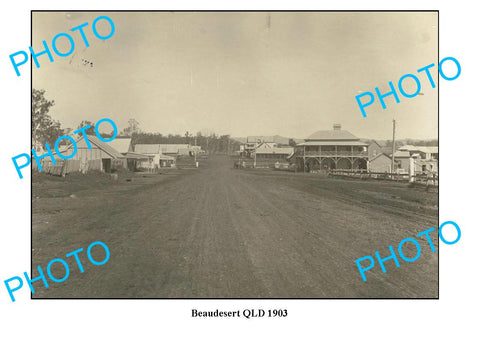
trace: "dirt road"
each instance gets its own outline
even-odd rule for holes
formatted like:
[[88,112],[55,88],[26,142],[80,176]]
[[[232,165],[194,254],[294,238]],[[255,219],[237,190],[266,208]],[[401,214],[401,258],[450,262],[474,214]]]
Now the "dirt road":
[[[105,242],[110,248],[111,258],[104,266],[95,266],[88,262],[86,254],[81,257],[86,271],[80,274],[73,258],[67,260],[71,269],[70,277],[64,283],[52,283],[47,290],[37,281],[35,297],[193,297],[261,297],[265,298],[286,297],[320,298],[331,297],[438,297],[438,252],[432,254],[426,240],[421,240],[422,254],[416,262],[408,263],[401,261],[398,269],[392,260],[386,262],[387,272],[383,274],[378,264],[366,274],[368,281],[364,283],[355,264],[356,259],[379,251],[384,257],[388,256],[388,244],[396,248],[401,240],[438,225],[437,195],[394,183],[349,181],[267,170],[236,170],[232,168],[233,160],[217,157],[204,162],[200,169],[182,170],[147,177],[137,176],[130,181],[121,180],[117,183],[101,183],[87,187],[75,183],[75,178],[67,178],[68,184],[59,179],[51,183],[47,181],[33,185],[33,266],[41,265],[45,269],[51,258],[64,258],[65,254],[98,240]],[[62,269],[59,265],[57,277],[62,277]],[[406,255],[416,249],[406,247]],[[433,241],[438,250],[438,240],[435,235]]]

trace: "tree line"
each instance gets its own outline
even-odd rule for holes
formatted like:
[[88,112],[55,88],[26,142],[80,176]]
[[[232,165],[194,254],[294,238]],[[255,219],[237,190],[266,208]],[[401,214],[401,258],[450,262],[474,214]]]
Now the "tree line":
[[173,134],[163,135],[160,133],[154,133],[136,132],[131,135],[133,145],[140,144],[187,144],[199,146],[210,154],[230,154],[240,149],[240,142],[231,139],[229,135],[216,135],[214,132],[206,136],[199,132],[195,135],[186,132],[185,135]]
[[[230,135],[218,135],[211,133],[204,135],[200,132],[194,135],[187,131],[185,135],[173,134],[164,135],[160,133],[146,133],[141,131],[138,123],[133,117],[127,122],[128,126],[119,132],[119,136],[132,137],[132,144],[187,144],[200,146],[209,153],[216,154],[230,154],[239,149],[240,143],[230,138]],[[71,128],[62,128],[60,122],[51,118],[49,111],[55,104],[54,100],[48,100],[45,95],[45,90],[32,89],[32,143],[34,148],[43,147],[47,142],[52,148],[57,138],[63,135],[70,134],[74,131],[88,125],[93,127],[85,131],[87,135],[95,135],[94,129],[95,123],[87,120],[82,120],[75,130]],[[101,137],[108,138],[113,135],[113,130],[109,133],[101,133]],[[67,143],[66,139],[61,141]]]

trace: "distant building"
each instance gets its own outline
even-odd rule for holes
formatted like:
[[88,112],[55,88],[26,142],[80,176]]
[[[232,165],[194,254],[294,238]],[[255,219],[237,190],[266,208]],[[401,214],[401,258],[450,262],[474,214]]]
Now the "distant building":
[[420,146],[406,145],[401,147],[397,150],[403,151],[407,151],[411,154],[419,154],[421,159],[428,160],[438,160],[438,146]]
[[324,130],[315,132],[307,138],[304,143],[298,144],[295,148],[295,159],[298,169],[306,171],[311,171],[335,169],[367,169],[367,163],[369,156],[367,149],[369,144],[361,142],[359,138],[345,130],[341,130],[341,124],[334,124],[333,130]]
[[168,155],[166,155],[161,152],[162,144],[136,144],[135,147],[135,153],[144,155],[149,157],[148,159],[140,161],[140,162],[137,166],[140,168],[151,171],[155,170],[162,167],[175,167],[175,158]]
[[420,158],[418,154],[411,154],[407,151],[404,151],[398,150],[394,153],[395,161],[395,172],[398,173],[409,173],[410,171],[410,158],[414,158],[414,163],[413,163],[415,167],[414,172],[416,173],[420,173],[422,169],[421,165],[419,164],[418,159]]
[[382,148],[382,147],[377,141],[373,140],[368,147],[368,159],[371,160],[372,160],[379,155],[383,153]]
[[438,158],[439,156],[438,151],[438,147],[420,146],[407,145],[399,148],[399,152],[401,152],[415,158],[415,173],[438,173]]
[[287,158],[294,153],[294,147],[283,147],[271,146],[265,143],[265,145],[259,147],[254,151],[254,155],[256,160],[256,167],[273,167],[277,164],[278,165],[283,164],[288,165]]
[[268,146],[272,147],[281,146],[289,146],[289,138],[284,137],[276,135],[274,136],[248,136],[245,143],[240,146],[240,152],[243,156],[248,157],[253,157],[255,150],[260,147],[264,147]]
[[188,144],[159,144],[160,148],[160,151],[163,155],[167,155],[175,157],[176,156],[193,156],[195,153],[200,154],[198,153],[203,153],[203,151],[200,146],[192,146]]
[[369,171],[372,172],[379,172],[390,173],[391,171],[392,159],[388,156],[383,153],[378,153],[378,154],[370,159],[369,160]]
[[131,139],[132,138],[118,137],[113,140],[108,144],[115,149],[125,157],[122,161],[122,166],[129,169],[129,170],[133,171],[137,170],[137,166],[142,162],[145,162],[149,160],[148,156],[137,153],[134,152],[134,148]]
[[255,149],[255,151],[262,150],[266,150],[270,149],[275,148],[277,147],[277,143],[271,142],[262,142],[262,143],[258,145]]
[[[86,143],[85,139],[83,135],[76,141],[77,151],[73,157],[68,160],[79,166],[75,168],[84,173],[94,170],[100,171],[108,173],[112,171],[112,164],[115,160],[122,161],[125,157],[107,143],[102,141],[92,134],[87,136],[90,147]],[[62,150],[60,150],[63,155],[67,156],[72,154],[72,150],[73,144],[70,144]],[[46,160],[49,158],[43,158]]]
[[131,139],[130,137],[126,138],[122,137],[116,137],[115,139],[110,142],[109,143],[110,146],[117,150],[120,154],[125,154],[129,152],[133,152],[134,150]]
[[274,143],[274,139],[273,136],[248,136],[246,142],[243,146],[243,151],[245,152],[245,156],[253,156],[254,150],[261,145],[265,143]]
[[[392,145],[388,146],[385,142],[379,142],[375,140],[371,140],[373,141],[369,144],[368,149],[369,159],[371,159],[381,153],[382,153],[390,157],[391,157],[392,153]],[[396,146],[396,150],[398,149]]]

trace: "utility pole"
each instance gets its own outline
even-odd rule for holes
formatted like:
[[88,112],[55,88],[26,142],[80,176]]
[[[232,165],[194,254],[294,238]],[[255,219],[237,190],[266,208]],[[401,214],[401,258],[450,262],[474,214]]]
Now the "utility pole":
[[261,142],[261,140],[259,139],[257,139],[257,143],[255,143],[254,156],[254,163],[253,167],[256,168],[256,151]]
[[391,171],[392,175],[394,173],[395,157],[394,155],[395,151],[395,119],[393,119],[393,131],[392,148],[392,162]]
[[194,151],[194,156],[195,166],[198,167],[197,158],[197,147],[196,149],[197,143],[197,135],[195,135],[194,142],[195,146]]
[[208,155],[209,153],[209,145],[208,147],[209,141],[209,135],[207,135],[206,138],[206,151]]

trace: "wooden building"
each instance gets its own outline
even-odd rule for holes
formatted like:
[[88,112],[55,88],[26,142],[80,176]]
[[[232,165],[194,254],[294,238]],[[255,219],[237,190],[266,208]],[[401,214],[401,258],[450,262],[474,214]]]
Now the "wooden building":
[[359,138],[345,130],[341,130],[341,124],[333,124],[333,130],[327,130],[317,131],[307,138],[304,143],[298,144],[295,148],[295,160],[298,170],[306,172],[335,169],[363,169],[367,170],[368,154],[368,144],[361,142]]
[[[120,166],[127,169],[131,171],[136,171],[138,166],[141,162],[145,162],[149,160],[149,157],[138,153],[135,153],[131,138],[119,137],[108,143],[112,147],[124,156],[121,162]],[[114,167],[118,168],[119,161],[115,161]]]
[[135,153],[148,157],[148,158],[139,162],[137,166],[142,169],[152,171],[162,167],[175,167],[176,159],[173,157],[166,155],[162,153],[162,144],[136,144],[135,147]]
[[378,153],[369,160],[369,169],[367,169],[371,172],[380,172],[389,173],[391,172],[392,160],[389,156],[385,154],[380,152],[381,153]]
[[191,146],[188,144],[158,144],[159,146],[160,153],[164,155],[175,157],[175,156],[184,155],[190,155],[191,151],[193,150]]
[[275,145],[269,145],[268,143],[264,143],[258,147],[254,152],[255,166],[256,168],[269,167],[273,168],[276,165],[288,164],[287,158],[294,153],[294,147],[278,147],[273,143]]
[[415,158],[415,173],[438,173],[438,161],[439,155],[438,150],[438,146],[420,146],[406,145],[399,148],[399,151],[406,153],[408,152],[410,156]]
[[[55,160],[58,163],[63,163],[66,167],[69,162],[71,164],[67,167],[72,170],[63,171],[66,173],[77,171],[84,173],[92,171],[100,171],[108,173],[112,172],[113,167],[115,161],[122,162],[125,157],[107,143],[102,141],[97,137],[93,135],[87,135],[89,146],[83,135],[77,140],[76,139],[77,151],[73,157],[65,161],[61,159],[54,153]],[[65,156],[70,156],[73,152],[73,144],[69,144],[68,146],[60,150],[61,154]],[[42,167],[48,167],[47,161],[51,163],[50,157],[42,158]],[[61,165],[57,163],[57,167]]]

